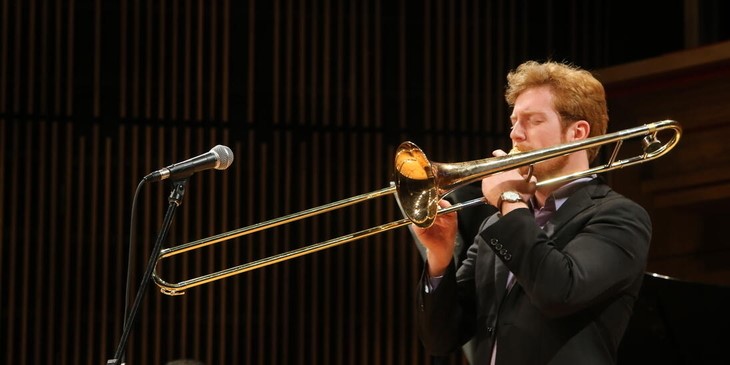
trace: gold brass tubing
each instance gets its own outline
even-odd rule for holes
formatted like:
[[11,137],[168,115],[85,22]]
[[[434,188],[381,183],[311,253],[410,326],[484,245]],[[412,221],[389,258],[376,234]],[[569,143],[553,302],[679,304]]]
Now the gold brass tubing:
[[[653,160],[667,153],[679,142],[682,132],[681,126],[674,120],[664,120],[608,134],[546,148],[479,160],[453,163],[430,162],[417,145],[406,141],[399,146],[394,159],[395,176],[389,187],[270,220],[207,238],[161,250],[157,260],[172,256],[323,213],[389,194],[394,194],[398,205],[405,218],[311,245],[173,284],[166,282],[153,271],[153,278],[163,293],[170,295],[182,294],[185,289],[214,281],[305,255],[410,224],[425,227],[430,226],[437,215],[453,212],[469,206],[485,203],[483,197],[442,209],[438,205],[438,201],[454,190],[491,174],[536,164],[552,158],[613,143],[616,144],[608,162],[582,171],[537,182],[537,187],[572,180]],[[625,140],[644,136],[643,154],[616,161],[619,150]],[[670,141],[662,145],[655,137],[662,130],[672,130],[674,134]]]

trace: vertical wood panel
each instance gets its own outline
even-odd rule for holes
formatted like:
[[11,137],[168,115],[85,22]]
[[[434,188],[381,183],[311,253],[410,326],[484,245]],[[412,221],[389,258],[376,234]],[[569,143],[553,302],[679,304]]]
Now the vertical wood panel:
[[20,99],[21,91],[20,93],[22,71],[21,67],[22,47],[22,38],[23,34],[21,21],[23,12],[23,7],[21,3],[15,7],[15,12],[14,16],[15,20],[15,38],[13,43],[14,47],[13,51],[11,52],[14,58],[13,81],[14,88],[11,96],[13,100],[11,111],[16,114],[20,111]]
[[[317,348],[317,337],[313,336],[313,329],[316,316],[315,309],[317,305],[318,281],[316,259],[316,254],[309,257],[298,259],[291,263],[297,266],[302,283],[299,287],[301,309],[298,310],[301,328],[298,332],[299,346],[299,351],[296,361],[301,364],[312,363],[321,363],[317,359],[317,352],[311,350]],[[298,184],[299,206],[313,206],[316,199],[312,186],[309,182],[318,180],[314,174],[307,174],[306,180]],[[314,155],[312,151],[313,147],[303,143],[297,143],[298,157],[298,166],[309,165],[313,171],[317,171],[315,161],[309,161]],[[302,228],[294,246],[304,246],[311,237],[317,237],[311,229]],[[304,105],[300,105],[300,110],[305,110]],[[286,170],[294,169],[293,165]],[[291,145],[291,139],[286,145]],[[285,161],[294,161],[292,158]],[[305,119],[300,119],[301,124]],[[304,225],[311,227],[308,223]]]
[[[215,121],[217,106],[216,100],[221,96],[216,92],[218,83],[217,84],[218,61],[218,39],[219,33],[218,28],[218,2],[210,2],[210,13],[209,17],[210,21],[209,30],[209,41],[208,39],[209,48],[209,52],[200,52],[201,55],[208,53],[213,58],[209,63],[207,77],[209,81],[208,106],[208,118]],[[201,84],[199,88],[202,95],[204,89]],[[200,2],[200,7],[203,8],[204,3]]]
[[344,122],[344,109],[343,105],[345,94],[345,87],[342,81],[344,77],[344,69],[345,63],[344,61],[345,49],[343,45],[345,37],[345,26],[346,20],[343,8],[336,5],[336,19],[337,19],[335,28],[336,46],[337,51],[335,71],[336,84],[335,89],[335,108],[336,110],[334,118],[337,126],[341,126]]
[[184,13],[183,18],[181,21],[183,29],[182,44],[183,59],[182,66],[183,70],[182,83],[182,116],[183,120],[191,120],[190,107],[192,103],[191,96],[191,81],[192,68],[191,64],[192,60],[192,44],[193,40],[192,33],[193,25],[191,20],[193,12],[192,11],[192,0],[186,0],[184,4]]
[[[116,242],[115,260],[103,264],[111,263],[115,268],[114,280],[106,285],[115,288],[120,288],[128,279],[125,273],[131,259],[128,253],[131,246],[128,242],[137,236],[132,234],[136,234],[137,222],[130,219],[130,225],[127,227],[125,223],[126,214],[118,214],[115,224]],[[116,295],[110,295],[115,304],[112,314],[113,331],[110,335],[112,345],[106,344],[107,353],[114,353],[117,348],[116,344],[123,329],[126,304],[128,300],[128,291],[125,284],[124,291],[120,296],[120,290],[116,290]],[[124,174],[125,170],[122,163],[118,163],[116,170],[118,185],[116,192],[116,207],[124,207],[127,202],[126,198],[129,193],[134,191],[135,182],[132,178],[132,174]],[[126,156],[132,165],[135,160],[135,150],[127,150],[128,128],[119,126],[117,156]],[[123,210],[132,217],[136,217],[136,209]],[[125,235],[125,226],[129,229]]]
[[[245,282],[245,323],[253,323],[254,313],[254,304],[253,287],[255,275],[247,275]],[[249,340],[254,338],[254,325],[246,325],[244,333],[244,354],[243,359],[245,363],[254,363],[251,358],[254,348],[254,341]],[[265,162],[265,155],[255,158],[259,146],[254,143],[253,135],[250,135],[247,141],[249,148],[245,149],[250,153],[247,154],[248,158],[249,166],[256,166],[256,162]],[[263,217],[254,213],[261,211],[265,205],[263,204],[245,204],[248,220],[256,216]],[[247,198],[262,193],[255,187],[256,175],[252,175],[250,179],[252,183],[248,185],[245,191]],[[245,242],[247,247],[245,258],[253,258],[255,244],[259,242],[250,236]],[[244,225],[250,224],[250,221],[246,221]],[[241,204],[247,200],[240,200]]]
[[[345,298],[346,278],[345,272],[346,268],[345,261],[345,250],[336,250],[337,255],[336,259],[337,263],[336,274],[336,287],[335,291],[341,297],[337,302],[336,314],[335,317],[336,324],[335,332],[341,335],[337,337],[335,344],[336,349],[334,364],[340,364],[345,363],[345,354],[348,353],[348,344],[344,339],[351,338],[342,335],[346,333],[345,324],[345,308],[348,302]],[[337,174],[333,177],[336,179],[336,195],[338,198],[346,196],[345,182],[346,174]],[[344,153],[334,153],[336,166],[351,166],[348,162]],[[337,132],[335,141],[336,151],[343,152],[347,141]],[[346,229],[350,228],[348,224],[344,224]],[[349,219],[346,219],[342,222],[349,223]],[[338,125],[342,123],[342,120],[338,120]]]
[[[475,51],[465,57],[465,61],[472,67],[464,67],[468,70],[468,76],[471,80],[472,87],[468,92],[471,96],[470,100],[471,108],[471,118],[464,118],[467,130],[478,131],[480,132],[484,130],[483,121],[484,116],[481,112],[481,101],[479,96],[483,94],[482,90],[487,90],[489,85],[483,85],[481,82],[484,69],[487,69],[482,62],[487,62],[480,56],[481,52]],[[465,10],[467,14],[463,14],[464,20],[468,19],[472,26],[470,34],[471,41],[468,45],[465,39],[465,47],[469,47],[474,50],[480,49],[482,36],[482,30],[487,27],[479,22],[481,11],[480,2],[474,2],[471,11]],[[464,9],[469,8],[465,5]],[[468,58],[470,62],[466,61]]]
[[[159,213],[152,207],[164,209],[165,205],[159,206],[157,203],[161,196],[159,185],[150,185],[148,191],[150,198],[141,200],[140,223],[140,239],[133,249],[134,253],[130,259],[132,263],[132,278],[131,285],[132,289],[128,304],[130,309],[135,300],[140,284],[145,262],[151,250],[156,236],[159,219],[156,219]],[[145,338],[144,334],[150,333],[150,324],[152,316],[149,303],[156,298],[147,295],[139,307],[138,314],[134,320],[137,331],[131,331],[128,355],[130,360],[134,358],[136,354],[145,354],[150,358],[155,355],[149,352],[151,339]],[[150,171],[153,164],[153,156],[150,130],[154,127],[147,125],[136,129],[132,137],[136,148],[140,153],[137,159],[142,171]],[[137,66],[138,62],[137,51],[132,51],[132,80],[131,87],[133,91],[129,114],[134,119],[139,118],[139,98],[134,96],[138,95],[139,75]],[[137,44],[139,30],[134,26],[132,44]],[[136,11],[133,11],[133,18],[137,18]],[[134,3],[134,9],[138,8],[138,3]]]
[[35,65],[36,59],[35,55],[36,47],[36,34],[35,30],[36,18],[36,2],[32,0],[28,2],[28,32],[27,43],[28,47],[26,49],[27,55],[26,60],[27,58],[27,92],[25,96],[26,102],[26,112],[31,113],[33,109],[34,103],[36,78],[35,71]]
[[196,57],[196,83],[190,87],[194,90],[190,93],[195,95],[195,99],[196,111],[195,118],[199,121],[203,119],[203,104],[204,100],[203,93],[203,81],[204,73],[203,58],[206,53],[203,46],[204,36],[204,22],[207,9],[203,6],[204,2],[201,0],[197,2],[197,8],[194,12],[197,16],[197,34],[192,38],[197,41],[196,46],[192,52]]
[[[358,13],[362,23],[358,30],[360,31],[361,44],[358,49],[362,55],[357,58],[361,58],[361,63],[357,69],[362,78],[362,85],[361,89],[362,95],[362,110],[360,113],[362,120],[361,124],[365,127],[370,127],[370,110],[369,100],[371,96],[370,89],[371,74],[370,67],[371,61],[368,57],[371,53],[369,38],[370,29],[370,16],[368,7],[369,2],[365,0],[360,2],[362,9]],[[362,337],[367,338],[367,336]]]
[[[171,60],[174,56],[168,58],[167,47],[163,46],[167,43],[168,36],[169,37],[167,29],[167,14],[164,10],[159,12],[156,22],[158,24],[157,37],[157,83],[156,116],[159,120],[163,120],[166,116],[165,109],[167,98],[166,90],[167,80],[166,76],[167,72],[167,68]],[[165,0],[160,0],[159,3],[161,9],[165,9],[167,6]],[[154,39],[154,33],[149,37]],[[152,61],[152,56],[148,58]],[[151,65],[149,69],[153,69]]]
[[[98,335],[99,339],[99,344],[98,348],[102,357],[106,352],[106,345],[110,336],[113,332],[114,327],[110,325],[116,317],[113,308],[110,304],[110,287],[106,284],[111,282],[111,269],[101,270],[97,275],[101,275],[101,287],[99,312],[100,320],[99,325],[101,329]],[[116,202],[112,198],[112,171],[113,167],[112,152],[113,145],[108,138],[104,138],[103,168],[103,176],[102,180],[105,182],[102,187],[103,191],[102,195],[103,207],[115,206]],[[96,267],[104,267],[114,261],[112,248],[115,242],[112,236],[112,227],[114,227],[110,210],[104,208],[103,212],[101,248],[101,261],[96,263]],[[56,270],[48,270],[52,272]]]
[[[72,190],[71,174],[66,173],[63,180],[65,189],[61,193],[60,199],[65,203],[62,222],[63,231],[61,243],[61,247],[63,247],[63,263],[71,263],[71,253],[72,249],[71,232],[73,225],[70,224],[69,217],[72,217],[72,198],[71,194]],[[72,280],[70,272],[72,265],[64,265],[60,274],[61,278],[62,293],[61,300],[62,314],[60,327],[66,329],[70,328],[70,292]],[[72,135],[72,127],[65,128],[64,143],[66,149],[59,154],[64,157],[63,171],[71,171],[71,158],[69,150],[73,144]],[[70,346],[69,341],[72,336],[72,332],[68,331],[65,336],[61,336],[60,358],[65,359],[71,359],[69,356],[69,350]]]
[[152,51],[154,44],[154,29],[152,25],[153,14],[152,10],[153,2],[146,2],[145,16],[138,19],[134,22],[136,23],[144,25],[144,52],[142,57],[144,64],[144,71],[143,90],[141,94],[144,105],[143,104],[144,111],[139,113],[149,120],[153,114],[151,101],[153,93],[152,86],[153,76],[152,65],[154,60]]
[[75,77],[74,70],[75,60],[74,53],[75,45],[74,41],[75,37],[75,10],[76,12],[75,4],[75,0],[69,0],[66,5],[68,9],[67,14],[67,22],[64,31],[67,35],[66,41],[67,45],[65,54],[67,54],[66,69],[66,85],[67,87],[65,91],[66,101],[66,115],[73,115],[74,111],[73,104],[74,100],[73,95],[74,85],[75,87],[74,78]]
[[332,67],[332,35],[331,28],[333,23],[332,18],[331,0],[323,0],[322,33],[322,53],[320,57],[322,65],[322,82],[321,95],[322,109],[321,114],[322,116],[321,121],[322,125],[327,126],[331,125],[331,93]]
[[[99,188],[101,184],[102,171],[99,157],[101,150],[100,144],[101,140],[98,126],[94,126],[92,132],[92,137],[90,143],[90,162],[92,175],[88,189],[89,207],[88,212],[90,218],[81,218],[80,222],[87,221],[88,238],[85,245],[80,246],[79,252],[88,253],[89,257],[94,258],[98,258],[99,245],[102,244],[99,239],[98,232],[101,222],[99,218],[101,212],[99,210]],[[82,297],[86,298],[87,306],[81,306],[87,308],[86,322],[86,330],[81,332],[85,335],[82,343],[92,343],[96,341],[97,335],[95,330],[98,320],[97,321],[98,312],[94,309],[98,307],[99,297],[97,293],[99,288],[97,283],[98,275],[85,275],[86,279],[83,281],[89,285],[85,290],[80,290]],[[96,357],[96,347],[87,347],[88,354],[86,356],[88,365],[91,365]],[[86,258],[82,260],[88,265],[86,271],[93,272],[95,260]],[[79,326],[80,331],[84,326]]]
[[[86,239],[86,226],[83,224],[73,224],[75,233],[71,237],[70,245],[72,252],[70,256],[72,261],[66,261],[76,263],[70,267],[71,272],[70,274],[71,282],[78,285],[74,285],[70,288],[73,296],[70,303],[73,309],[66,313],[72,314],[71,329],[73,362],[78,364],[82,363],[81,359],[89,354],[81,352],[88,349],[82,347],[82,316],[84,312],[82,309],[82,292],[81,287],[77,284],[84,282],[83,266],[84,262],[84,250],[83,243]],[[71,179],[72,186],[79,189],[70,191],[70,204],[76,208],[68,216],[72,222],[83,222],[86,218],[84,215],[85,211],[86,197],[85,193],[87,186],[85,179]],[[85,165],[87,155],[87,141],[84,137],[75,142],[66,146],[75,146],[77,150],[69,147],[70,163],[76,162]]]
[[120,19],[120,31],[119,29],[120,39],[119,46],[120,67],[118,71],[119,73],[119,115],[122,120],[128,116],[127,109],[127,89],[128,69],[127,56],[128,41],[127,41],[129,32],[127,22],[128,16],[127,1],[121,0],[120,3],[119,15]]
[[[28,297],[28,288],[31,284],[28,277],[30,248],[26,245],[21,245],[23,254],[20,258],[20,275],[18,297],[20,304],[19,312],[20,316],[18,325],[19,329],[18,334],[20,337],[20,348],[25,349],[28,344],[28,314],[26,308],[29,308]],[[29,193],[28,189],[29,185],[19,186],[17,192],[20,196],[18,199],[17,206],[21,207],[20,212],[21,219],[18,223],[18,229],[17,242],[29,242],[28,236],[30,220]],[[29,141],[32,126],[28,126],[24,131],[26,136],[18,136],[25,142],[22,143],[21,156],[28,156],[30,145]],[[19,176],[24,177],[23,181],[30,181],[30,169],[21,169]],[[21,351],[20,356],[20,362],[28,362],[26,351]]]
[[100,0],[96,0],[94,3],[94,17],[93,22],[94,26],[93,35],[93,69],[92,73],[93,83],[93,102],[92,100],[93,110],[92,115],[97,119],[101,113],[100,109],[101,95],[100,85],[101,87],[101,54],[102,50],[101,46],[102,31],[101,33],[102,13],[102,6]]
[[[163,337],[161,319],[162,321],[162,296],[158,295],[151,295],[157,291],[150,290],[152,293],[147,294],[152,297],[145,301],[152,304],[152,308],[147,309],[153,315],[153,319],[149,324],[145,333],[152,334],[153,338],[144,342],[150,342],[153,363],[163,363],[162,358],[162,354],[166,352],[161,341]],[[158,128],[150,130],[149,141],[149,158],[151,162],[151,166],[145,171],[151,171],[157,169],[157,166],[163,166],[167,165],[163,158],[166,147],[167,149],[164,129]],[[149,108],[151,92],[150,82],[152,77],[150,72],[146,72],[146,90],[145,95],[147,99],[144,118],[148,118],[152,117],[152,111],[150,107]],[[154,219],[149,220],[153,222],[161,222],[163,219],[163,209],[157,208],[154,214],[150,214]],[[159,230],[158,228],[152,242],[152,247],[154,247]],[[152,62],[147,61],[147,71],[150,71]],[[172,242],[168,236],[166,246]],[[147,40],[149,44],[152,37],[148,35]],[[152,250],[144,252],[148,257]],[[174,221],[171,229],[177,226]],[[160,227],[160,223],[157,223],[156,227]],[[166,196],[162,193],[159,197]],[[148,55],[147,60],[152,59]]]
[[181,1],[171,1],[171,16],[170,57],[170,63],[166,66],[170,68],[170,97],[169,95],[170,110],[169,114],[171,120],[177,120],[179,115],[179,102],[180,93],[179,86],[181,79],[179,75],[180,60],[181,58],[179,52],[180,52],[179,37],[180,17],[179,12]]
[[[347,336],[348,342],[346,355],[347,363],[356,363],[359,356],[358,350],[362,348],[359,341],[362,337],[356,325],[361,318],[358,319],[356,310],[358,301],[356,276],[349,273],[343,273],[348,279],[346,286],[349,304],[346,308],[345,315],[339,319],[344,322],[351,322]],[[352,177],[357,176],[359,163],[361,162],[357,160],[357,148],[356,134],[342,136],[346,141],[346,148],[341,149],[341,153],[345,153],[348,157],[345,165],[349,167],[345,172],[345,181],[347,186],[344,190],[345,196],[350,195],[353,186]],[[356,265],[358,256],[358,249],[347,250],[347,261],[351,266],[346,268],[357,271],[358,269]],[[358,223],[357,215],[353,214],[349,219],[348,230],[353,232],[356,228]],[[356,121],[354,111],[350,116],[351,123]],[[354,99],[354,89],[351,89],[351,98]],[[351,48],[351,54],[355,52]],[[354,86],[354,80],[351,80]],[[353,106],[351,110],[355,109]]]
[[432,37],[431,0],[425,0],[423,26],[424,41],[422,60],[423,58],[423,75],[420,76],[424,79],[423,90],[423,110],[424,114],[423,118],[424,128],[428,130],[433,128],[432,121],[433,110],[432,93],[432,80],[430,71],[432,66]]
[[[300,0],[299,3],[300,8],[296,10],[297,16],[291,18],[292,26],[291,42],[296,44],[295,48],[289,56],[291,59],[293,76],[291,78],[294,84],[292,87],[292,102],[291,106],[293,109],[290,114],[290,118],[295,117],[295,121],[291,120],[287,117],[287,124],[306,124],[307,120],[306,113],[306,107],[307,67],[307,59],[306,52],[309,47],[307,36],[309,34],[307,31],[307,2],[304,0]],[[294,10],[294,5],[290,5],[290,9]]]
[[28,48],[25,48],[28,71],[26,75],[27,79],[27,85],[25,98],[26,106],[26,113],[31,113],[34,105],[35,89],[35,83],[36,75],[34,71],[36,58],[35,56],[36,44],[36,34],[35,30],[36,20],[36,6],[35,1],[32,0],[28,2],[28,15],[27,22],[28,20],[27,40]]
[[[48,260],[48,269],[44,276],[48,283],[53,283],[58,279],[59,267],[63,267],[57,259],[59,230],[59,213],[58,190],[53,186],[48,187],[49,195],[53,197],[48,201],[49,213],[49,221],[48,240],[51,244],[46,249],[49,255]],[[49,158],[50,176],[50,181],[60,182],[59,163],[61,131],[57,122],[53,121],[51,125],[50,156]],[[58,289],[58,285],[47,285],[47,292],[48,298],[46,309],[47,309],[46,316],[41,318],[57,318],[58,298],[61,298],[57,293]],[[45,361],[48,362],[53,360],[57,356],[56,347],[59,339],[55,336],[48,336],[45,351]],[[47,320],[46,323],[47,328],[45,333],[52,334],[56,333],[57,320]],[[4,168],[0,165],[0,176]],[[0,191],[4,190],[0,185]]]
[[[31,244],[23,244],[21,293],[21,323],[20,339],[21,363],[27,363],[29,354],[29,328],[30,290],[32,284],[30,275],[31,263]],[[32,223],[30,218],[31,208],[31,204],[30,199],[32,194],[30,190],[30,185],[26,184],[17,190],[23,202],[18,204],[22,206],[22,217],[19,223],[21,227],[22,233],[19,238],[20,242],[31,243],[30,231]],[[30,156],[31,138],[34,125],[30,123],[24,126],[24,136],[20,136],[24,141],[23,145],[24,147],[22,155]],[[25,168],[21,175],[24,181],[31,181],[31,169]]]
[[[8,65],[9,61],[8,54],[8,50],[9,14],[8,8],[9,6],[9,0],[3,0],[1,5],[2,7],[1,17],[2,21],[0,25],[0,113],[4,113],[7,111],[6,106],[8,75]],[[7,123],[3,118],[2,123]]]
[[[256,42],[254,42],[255,36],[255,9],[256,1],[254,0],[249,1],[248,14],[248,22],[249,26],[248,31],[248,45],[247,80],[250,80],[247,84],[246,102],[246,120],[249,123],[253,123],[254,119],[254,81],[255,67],[256,65],[254,56],[256,55],[255,48]],[[274,66],[279,62],[278,57],[273,60]],[[274,108],[273,112],[275,117],[278,108]],[[277,84],[275,82],[273,90],[276,91]],[[274,31],[275,32],[279,31],[277,26]],[[276,107],[276,97],[273,102]],[[277,118],[272,121],[276,122]],[[277,37],[274,37],[276,42]],[[274,82],[276,79],[274,76]],[[238,122],[242,124],[244,122]]]
[[[0,182],[3,192],[10,191],[8,200],[3,193],[2,216],[6,216],[5,209],[10,208],[7,210],[11,213],[8,217],[8,220],[11,224],[7,226],[3,225],[2,236],[6,243],[3,244],[3,253],[12,258],[7,264],[3,261],[3,269],[7,268],[7,271],[3,270],[2,274],[2,278],[7,280],[7,284],[2,286],[7,290],[3,296],[3,307],[6,308],[8,315],[5,325],[6,333],[4,337],[6,342],[5,361],[7,364],[14,360],[14,328],[16,313],[14,300],[9,298],[14,298],[16,281],[16,267],[15,262],[17,245],[12,243],[16,242],[14,235],[15,219],[14,215],[17,209],[14,203],[14,196],[17,196],[16,191],[16,181],[13,177],[17,176],[15,172],[15,165],[10,161],[5,163],[5,149],[3,149],[3,165],[2,172],[3,178]],[[10,142],[6,143],[5,138],[6,129],[5,126],[6,121],[3,120],[2,132],[3,146],[12,146],[8,149],[10,156],[18,156],[15,152],[16,144],[12,142],[17,140],[17,138],[11,138]],[[6,167],[8,170],[9,181],[4,180]],[[13,129],[11,137],[16,137],[16,133]],[[6,201],[9,202],[6,206]]]

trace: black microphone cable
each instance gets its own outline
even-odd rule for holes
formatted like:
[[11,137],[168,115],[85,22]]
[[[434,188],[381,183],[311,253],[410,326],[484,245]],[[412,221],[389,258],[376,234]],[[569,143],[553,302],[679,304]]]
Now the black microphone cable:
[[[124,310],[124,319],[122,328],[126,328],[128,326],[129,316],[129,303],[131,284],[132,261],[134,233],[136,230],[135,216],[136,218],[136,208],[138,199],[141,189],[147,181],[143,179],[138,183],[132,202],[130,218],[129,236],[128,243],[127,272],[125,289]],[[125,354],[126,351],[121,353],[120,360],[120,364],[124,364],[126,354]]]

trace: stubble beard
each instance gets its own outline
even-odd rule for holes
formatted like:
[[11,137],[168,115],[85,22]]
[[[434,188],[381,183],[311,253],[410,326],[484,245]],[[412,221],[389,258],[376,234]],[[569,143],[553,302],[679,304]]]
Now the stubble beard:
[[[569,155],[562,155],[534,164],[532,175],[536,177],[538,182],[562,176],[565,169],[569,162]],[[523,176],[527,176],[529,169],[528,165],[520,168],[520,171]],[[565,138],[561,138],[561,144],[565,142]]]
[[[556,157],[534,165],[533,171],[533,175],[536,177],[538,182],[541,181],[550,179],[561,176],[562,173],[567,165],[569,161],[569,155],[564,155],[562,156]],[[527,171],[525,169],[525,174]]]

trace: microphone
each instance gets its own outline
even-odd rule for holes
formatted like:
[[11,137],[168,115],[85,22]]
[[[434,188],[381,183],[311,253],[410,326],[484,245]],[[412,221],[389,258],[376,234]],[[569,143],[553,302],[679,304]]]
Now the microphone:
[[149,174],[142,179],[147,182],[159,181],[170,178],[186,178],[197,172],[209,169],[225,170],[232,164],[234,157],[232,151],[229,147],[222,145],[217,145],[208,152],[181,162],[173,164],[167,167],[160,169]]

